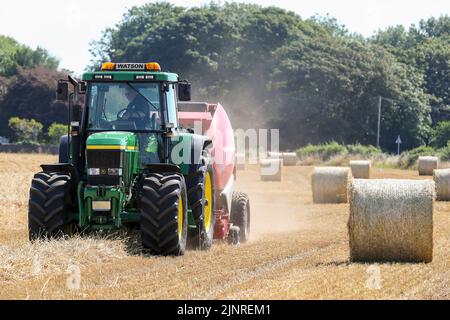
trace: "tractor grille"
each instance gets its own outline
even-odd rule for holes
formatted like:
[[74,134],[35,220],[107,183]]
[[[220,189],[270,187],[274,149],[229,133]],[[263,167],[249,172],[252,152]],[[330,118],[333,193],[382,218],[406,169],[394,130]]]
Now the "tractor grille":
[[100,168],[100,175],[88,175],[87,180],[88,184],[95,185],[120,185],[120,176],[114,175],[108,175],[108,168],[122,168],[122,152],[119,150],[87,150],[87,168]]
[[121,156],[122,152],[119,150],[87,150],[87,168],[121,168]]

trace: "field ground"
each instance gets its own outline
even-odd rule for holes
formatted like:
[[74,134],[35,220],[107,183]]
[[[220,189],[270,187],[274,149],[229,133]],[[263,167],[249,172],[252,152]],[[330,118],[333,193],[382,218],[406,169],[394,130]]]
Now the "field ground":
[[[190,251],[183,257],[153,257],[142,254],[136,236],[115,235],[70,239],[30,244],[27,240],[27,199],[30,180],[39,163],[56,161],[55,157],[39,155],[12,155],[0,154],[0,218],[2,222],[0,229],[0,299],[235,299],[368,299],[375,298],[398,299],[450,299],[450,236],[449,203],[436,202],[434,218],[434,261],[428,264],[385,263],[376,265],[349,263],[347,228],[348,205],[312,205],[310,183],[311,167],[284,167],[282,182],[260,182],[257,166],[248,166],[246,171],[238,171],[236,189],[250,194],[252,209],[252,239],[249,243],[235,247],[216,242],[211,252]],[[374,169],[374,177],[419,179],[417,172],[388,169]],[[69,289],[72,280],[79,267],[80,274],[79,289]],[[379,286],[369,285],[378,271],[381,278]]]

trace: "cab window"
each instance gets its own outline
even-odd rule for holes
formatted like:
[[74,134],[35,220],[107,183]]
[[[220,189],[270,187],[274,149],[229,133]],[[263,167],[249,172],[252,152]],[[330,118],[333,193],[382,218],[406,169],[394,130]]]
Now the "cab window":
[[116,83],[91,83],[88,93],[88,110],[89,114],[88,121],[88,129],[91,130],[160,130],[161,126],[160,84],[154,83],[146,83],[118,82]]

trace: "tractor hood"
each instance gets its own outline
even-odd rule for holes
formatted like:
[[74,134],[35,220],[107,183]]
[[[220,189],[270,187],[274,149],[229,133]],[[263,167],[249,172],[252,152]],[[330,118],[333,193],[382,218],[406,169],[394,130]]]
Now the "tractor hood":
[[106,132],[102,132],[93,134],[89,136],[86,143],[87,149],[110,149],[133,150],[137,150],[138,147],[137,142],[137,138],[136,134],[129,132],[110,131]]

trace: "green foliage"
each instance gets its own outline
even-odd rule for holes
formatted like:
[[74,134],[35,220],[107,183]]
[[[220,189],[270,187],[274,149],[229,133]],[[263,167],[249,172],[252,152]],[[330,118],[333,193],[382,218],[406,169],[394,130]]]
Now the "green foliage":
[[[406,66],[391,48],[408,40],[404,30],[396,30],[395,42],[390,34],[380,36],[378,40],[370,41],[351,34],[332,17],[314,17],[305,21],[294,13],[275,7],[263,7],[248,4],[226,3],[222,5],[214,3],[200,7],[185,8],[165,3],[155,3],[131,8],[117,26],[106,31],[101,40],[93,43],[91,50],[94,55],[93,67],[98,67],[101,61],[159,61],[164,69],[176,72],[193,83],[195,100],[220,101],[226,105],[234,126],[244,128],[253,127],[280,128],[281,148],[289,148],[335,140],[346,144],[358,141],[365,145],[376,143],[377,95],[392,99],[383,104],[381,146],[386,150],[396,150],[395,139],[400,133],[406,149],[427,143],[431,120],[430,98],[424,90],[428,80],[415,65]],[[446,27],[435,27],[430,30],[440,30]]]
[[278,50],[277,55],[281,62],[276,68],[274,79],[277,87],[281,89],[278,94],[274,94],[283,106],[283,117],[274,122],[273,127],[289,128],[293,136],[300,137],[300,143],[310,142],[319,143],[323,140],[336,140],[348,143],[359,141],[364,144],[370,144],[376,142],[377,118],[377,95],[391,98],[390,102],[384,104],[382,116],[382,132],[380,144],[385,149],[394,150],[396,145],[392,143],[399,134],[404,138],[404,147],[409,148],[425,143],[430,123],[428,99],[421,88],[421,77],[415,71],[396,61],[394,57],[378,46],[369,46],[363,42],[330,37],[325,35],[319,39],[304,38]]
[[351,144],[346,146],[347,149],[349,154],[354,155],[360,155],[365,157],[367,156],[371,156],[378,155],[382,154],[382,150],[372,145]]
[[450,144],[449,144],[442,148],[438,149],[440,160],[445,161],[450,161]]
[[318,24],[322,27],[323,27],[328,31],[330,35],[338,37],[344,37],[349,36],[349,32],[346,28],[345,25],[340,25],[337,19],[332,17],[327,14],[328,15],[324,16],[316,15],[309,19],[311,21]]
[[3,96],[7,93],[9,83],[8,79],[1,76],[0,77],[0,102]]
[[12,38],[0,35],[0,76],[11,76],[17,74],[20,68],[31,68],[35,66],[40,66],[52,69],[56,69],[59,64],[58,60],[50,55],[45,49],[39,47],[35,50],[20,44]]
[[445,113],[450,110],[450,16],[446,15],[437,18],[431,18],[421,21],[418,26],[412,25],[408,31],[400,26],[389,28],[376,34],[372,40],[375,43],[380,44],[396,56],[399,61],[412,67],[420,73],[424,81],[423,88],[431,97],[432,114],[434,123],[446,118]]
[[310,144],[304,147],[297,150],[297,155],[302,158],[309,156],[313,157],[317,157],[325,161],[329,160],[331,157],[342,154],[346,154],[347,150],[346,146],[340,144],[334,141],[326,143],[315,145]]
[[26,119],[22,119],[17,117],[9,118],[8,125],[14,133],[15,142],[26,144],[38,144],[38,138],[43,128],[42,124],[33,119],[30,120]]
[[[165,70],[179,73],[181,79],[189,79],[193,84],[195,100],[220,101],[225,105],[235,128],[280,128],[281,149],[308,146],[301,152],[320,153],[326,158],[344,152],[360,155],[376,155],[379,150],[364,145],[375,144],[377,125],[377,96],[383,96],[381,127],[381,148],[387,151],[396,151],[395,139],[399,134],[403,139],[402,149],[409,149],[432,142],[433,146],[445,151],[448,131],[446,125],[437,125],[450,109],[450,17],[446,15],[422,21],[408,29],[400,26],[391,27],[368,39],[350,33],[332,17],[315,17],[305,20],[294,13],[275,7],[264,7],[250,4],[228,3],[185,8],[167,3],[156,2],[130,8],[117,26],[106,30],[100,40],[92,43],[91,50],[94,57],[91,68],[97,68],[102,61],[137,62],[159,61]],[[54,101],[54,90],[57,79],[66,76],[54,71],[59,62],[40,47],[34,50],[18,43],[12,38],[0,36],[0,136],[15,135],[8,126],[8,120],[12,117],[35,119],[43,124],[45,130],[53,123],[63,123],[67,117],[67,106]]]
[[10,79],[9,85],[5,95],[0,100],[0,136],[12,137],[13,133],[8,126],[8,120],[13,117],[17,117],[29,119],[34,119],[43,124],[45,131],[53,123],[63,123],[67,121],[68,109],[67,105],[61,102],[55,101],[55,89],[58,79],[67,78],[67,75],[53,70],[37,67],[38,68],[20,70],[18,75]]
[[447,146],[448,142],[450,139],[450,121],[443,121],[438,124],[436,128],[432,130],[432,134],[431,143],[435,148],[442,148]]
[[381,150],[371,145],[354,144],[348,145],[343,145],[333,141],[327,143],[315,145],[310,144],[297,150],[297,154],[300,158],[313,157],[321,159],[323,161],[327,161],[331,158],[338,155],[344,156],[348,154],[348,155],[353,156],[360,156],[364,158],[367,158],[371,156],[379,155],[383,152]]
[[9,124],[9,119],[16,117],[30,119],[35,119],[47,128],[52,122],[61,122],[66,120],[67,116],[67,109],[64,104],[55,101],[55,87],[58,79],[68,77],[56,71],[59,63],[57,59],[53,57],[44,49],[39,47],[34,50],[17,42],[13,38],[0,35],[0,135],[13,138],[13,140],[30,142],[37,141],[38,137],[20,137],[20,133],[14,131]]
[[67,130],[68,130],[66,125],[55,123],[54,123],[48,128],[48,132],[47,135],[49,139],[49,143],[55,145],[59,145],[60,137],[67,134]]

